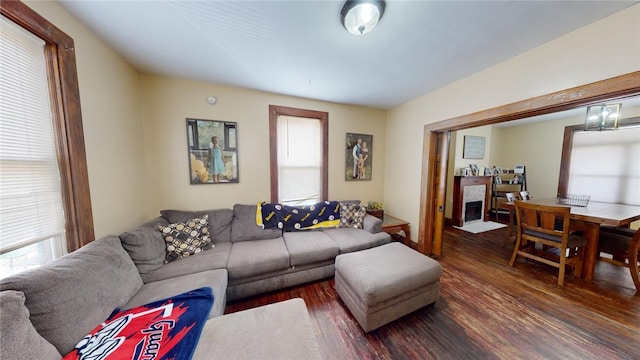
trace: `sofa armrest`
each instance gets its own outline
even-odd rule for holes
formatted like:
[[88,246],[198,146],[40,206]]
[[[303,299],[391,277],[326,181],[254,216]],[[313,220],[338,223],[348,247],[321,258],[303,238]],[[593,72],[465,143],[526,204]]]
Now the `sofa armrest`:
[[382,220],[369,214],[366,214],[363,223],[363,229],[371,233],[377,233],[382,231]]

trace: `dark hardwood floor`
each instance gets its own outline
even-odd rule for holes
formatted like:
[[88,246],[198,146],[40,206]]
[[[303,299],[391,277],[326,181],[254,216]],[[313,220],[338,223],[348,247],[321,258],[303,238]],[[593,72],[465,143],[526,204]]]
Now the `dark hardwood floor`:
[[363,332],[335,291],[333,279],[316,282],[228,304],[226,312],[233,312],[299,296],[305,300],[325,359],[640,359],[640,294],[636,294],[628,269],[601,262],[597,264],[595,280],[589,283],[568,274],[563,287],[558,287],[555,268],[521,259],[513,269],[507,265],[513,246],[501,247],[507,232],[505,228],[475,235],[452,228],[446,228],[443,256],[437,259],[443,267],[440,298],[434,305],[428,306],[367,334]]

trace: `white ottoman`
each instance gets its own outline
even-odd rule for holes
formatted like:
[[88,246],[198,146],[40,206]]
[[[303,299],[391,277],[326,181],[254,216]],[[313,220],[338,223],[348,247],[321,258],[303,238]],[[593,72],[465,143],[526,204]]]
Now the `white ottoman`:
[[363,329],[368,332],[410,313],[420,308],[435,302],[439,298],[440,278],[442,270],[438,262],[400,243],[395,242],[366,250],[338,255],[335,262],[335,288],[338,294]]

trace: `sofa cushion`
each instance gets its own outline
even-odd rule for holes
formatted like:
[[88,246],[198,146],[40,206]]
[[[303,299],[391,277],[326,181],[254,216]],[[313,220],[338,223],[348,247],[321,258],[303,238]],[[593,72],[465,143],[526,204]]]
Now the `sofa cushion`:
[[229,274],[229,279],[240,279],[264,273],[287,269],[290,264],[289,254],[283,238],[282,237],[275,239],[245,241],[233,243],[227,267]]
[[234,214],[231,231],[231,241],[234,242],[278,238],[282,236],[282,231],[279,229],[262,229],[256,222],[256,217],[257,205],[249,205],[235,204],[233,210]]
[[31,321],[36,330],[62,354],[68,354],[79,341],[97,325],[107,319],[113,310],[127,303],[142,286],[142,281],[135,265],[121,244],[119,237],[110,235],[92,242],[44,266],[0,280],[0,290],[14,290],[23,292],[26,297],[26,305],[29,310]]
[[197,272],[220,269],[226,269],[232,244],[229,242],[224,242],[216,245],[214,248],[206,250],[191,256],[171,262],[152,272],[141,277],[145,283],[177,277]]
[[373,234],[361,229],[347,228],[341,228],[335,229],[322,230],[327,235],[337,244],[340,249],[340,253],[352,252],[370,248],[388,243],[391,241],[390,235],[384,232],[377,233]]
[[366,216],[366,208],[358,204],[351,203],[341,204],[340,215],[340,228],[349,228],[362,229],[365,216]]
[[213,242],[213,243],[226,242],[230,242],[231,232],[231,226],[234,215],[232,209],[210,209],[212,210],[194,211],[172,210],[162,210],[160,215],[171,223],[185,222],[189,219],[202,216],[207,214],[209,219],[209,233]]
[[29,311],[25,305],[25,295],[18,291],[9,290],[0,292],[0,330],[0,359],[48,360],[49,359],[61,359],[62,357],[53,345],[46,341],[36,330],[33,326],[29,318]]
[[224,313],[226,302],[226,292],[228,280],[227,270],[223,269],[202,271],[190,274],[144,284],[138,292],[122,309],[125,310],[181,294],[202,287],[208,287],[212,289],[214,297],[214,303],[208,318],[220,316]]
[[161,233],[157,227],[161,225],[165,226],[169,224],[167,220],[161,217],[157,217],[132,230],[120,234],[122,245],[129,255],[135,264],[140,274],[143,276],[150,273],[159,268],[163,265],[166,255],[166,244]]
[[224,359],[322,359],[318,343],[311,320],[303,300],[296,298],[226,315],[209,320],[206,324],[201,335],[201,339],[194,353],[193,360]]
[[339,248],[333,240],[321,231],[307,231],[303,232],[285,232],[283,236],[286,245],[290,255],[290,260],[291,266],[296,266],[310,264],[334,259],[339,253]]
[[197,217],[186,221],[162,226],[158,226],[166,243],[166,256],[165,263],[190,256],[211,247],[211,240],[208,233],[208,214],[201,217]]

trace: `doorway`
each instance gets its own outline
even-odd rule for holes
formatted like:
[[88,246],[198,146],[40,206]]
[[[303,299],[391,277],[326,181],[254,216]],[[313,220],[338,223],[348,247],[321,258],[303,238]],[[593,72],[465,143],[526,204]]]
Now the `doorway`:
[[640,94],[640,71],[537,97],[466,115],[441,121],[436,123],[425,125],[423,141],[423,165],[421,175],[420,213],[418,247],[420,251],[428,255],[438,256],[442,255],[442,246],[444,227],[444,213],[448,164],[448,151],[449,139],[449,132],[480,126],[488,125],[578,108],[591,104],[599,102],[619,99]]

